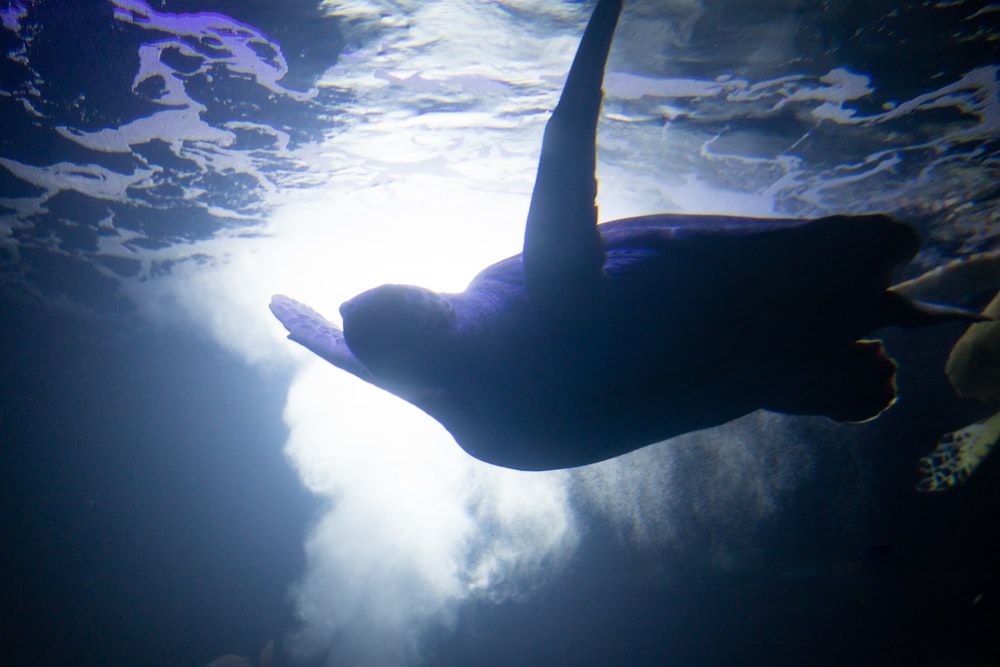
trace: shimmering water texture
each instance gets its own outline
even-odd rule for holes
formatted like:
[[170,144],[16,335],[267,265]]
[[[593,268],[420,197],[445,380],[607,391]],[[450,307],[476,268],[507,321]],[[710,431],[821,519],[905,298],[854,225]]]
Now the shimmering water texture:
[[[288,65],[279,44],[252,26],[216,13],[180,14],[156,11],[144,2],[111,1],[110,33],[94,44],[85,24],[60,34],[58,22],[82,18],[57,2],[29,13],[24,5],[12,4],[2,16],[8,60],[5,66],[3,109],[10,133],[0,160],[3,177],[2,203],[7,212],[0,221],[5,271],[18,273],[26,268],[18,261],[21,253],[49,252],[88,264],[112,281],[142,280],[164,272],[179,260],[205,261],[207,254],[195,243],[254,233],[269,202],[281,189],[302,184],[304,166],[295,148],[320,135],[319,117],[330,109],[330,96],[311,85],[304,91],[291,86]],[[99,58],[99,66],[59,61],[64,45],[57,40],[86,42],[87,51]]]
[[[523,40],[523,54],[505,58],[501,48],[475,40],[490,20],[511,21],[496,8],[422,8],[419,23],[387,16],[378,22],[378,40],[357,45],[317,87],[290,88],[288,64],[279,44],[252,26],[215,13],[175,14],[155,10],[139,0],[112,2],[114,23],[104,69],[84,76],[74,96],[49,56],[54,33],[29,20],[26,5],[13,3],[4,10],[5,94],[0,102],[12,137],[0,159],[4,171],[0,230],[5,272],[19,273],[17,257],[28,248],[75,257],[115,280],[145,279],[183,260],[203,261],[216,253],[198,243],[254,233],[266,212],[288,186],[313,186],[332,178],[346,190],[387,182],[407,167],[452,176],[473,189],[503,184],[536,149],[534,138],[563,73],[552,63],[554,52],[572,40],[558,34],[544,50]],[[943,245],[927,253],[954,256],[988,248],[998,234],[992,194],[998,168],[995,144],[1000,115],[996,65],[978,67],[906,99],[885,100],[868,74],[839,67],[822,74],[793,74],[755,81],[729,74],[710,79],[664,77],[641,69],[616,70],[614,57],[605,84],[608,94],[602,138],[602,181],[616,187],[631,164],[648,166],[624,185],[630,194],[617,208],[699,210],[709,202],[717,213],[811,216],[827,211],[901,210],[929,218],[926,234]],[[374,8],[359,2],[338,10],[364,26]],[[318,157],[310,141],[333,131],[337,137]],[[568,17],[537,11],[539,20],[564,25]],[[637,30],[663,16],[637,17]],[[446,21],[466,21],[461,29],[445,30]],[[126,58],[111,47],[134,49]]]

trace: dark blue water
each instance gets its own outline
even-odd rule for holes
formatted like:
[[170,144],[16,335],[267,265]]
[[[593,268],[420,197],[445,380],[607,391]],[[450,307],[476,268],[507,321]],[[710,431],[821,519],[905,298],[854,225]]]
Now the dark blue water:
[[[414,252],[503,257],[519,239],[541,129],[592,3],[572,2],[266,2],[0,1],[0,389],[4,635],[2,665],[201,665],[227,653],[253,657],[272,639],[275,664],[610,665],[988,665],[1000,663],[1000,463],[988,458],[966,484],[943,494],[917,494],[917,460],[933,448],[940,434],[985,416],[992,408],[956,398],[942,370],[961,325],[885,334],[900,367],[898,405],[874,422],[856,427],[763,415],[570,475],[509,477],[467,463],[456,445],[353,385],[316,396],[338,371],[295,358],[266,311],[266,296],[291,286],[338,294],[444,265],[439,257],[407,263]],[[917,225],[927,244],[903,277],[997,245],[1000,112],[995,6],[985,2],[636,2],[628,2],[610,59],[600,143],[602,218],[668,209],[784,216],[886,210]],[[484,262],[477,259],[427,279],[460,282]],[[969,293],[965,305],[981,308],[990,293]]]

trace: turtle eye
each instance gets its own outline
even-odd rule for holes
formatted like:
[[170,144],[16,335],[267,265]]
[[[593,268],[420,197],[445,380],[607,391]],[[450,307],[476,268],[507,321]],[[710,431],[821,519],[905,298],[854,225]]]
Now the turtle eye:
[[451,321],[451,310],[449,304],[442,303],[439,308],[428,310],[428,314],[430,317],[430,324],[437,329],[446,329],[449,325]]
[[454,316],[452,307],[449,301],[430,291],[419,290],[411,293],[408,311],[415,325],[430,329],[442,330],[446,329],[451,325]]

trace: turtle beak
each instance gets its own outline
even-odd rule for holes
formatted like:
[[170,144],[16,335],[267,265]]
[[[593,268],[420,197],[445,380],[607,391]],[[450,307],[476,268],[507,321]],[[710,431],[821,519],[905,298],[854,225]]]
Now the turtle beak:
[[[386,291],[383,287],[372,289],[357,295],[342,304],[339,309],[343,322],[344,334],[349,346],[357,355],[357,351],[352,344],[352,339],[356,343],[359,338],[367,338],[385,330],[385,317],[395,312],[391,298],[387,304]],[[390,293],[390,297],[395,296]]]
[[347,319],[351,317],[352,312],[356,311],[357,304],[353,303],[353,299],[345,302],[340,306],[339,311],[343,320],[346,324]]
[[339,310],[342,319],[345,338],[348,342],[348,346],[351,347],[350,341],[358,332],[359,325],[364,319],[361,315],[361,308],[356,297],[345,302],[340,306]]

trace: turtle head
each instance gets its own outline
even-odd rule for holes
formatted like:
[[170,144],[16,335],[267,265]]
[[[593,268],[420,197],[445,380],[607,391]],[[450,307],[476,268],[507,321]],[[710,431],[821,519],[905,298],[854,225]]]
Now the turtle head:
[[344,336],[350,350],[371,372],[388,380],[423,384],[427,382],[439,357],[439,352],[446,349],[449,335],[453,330],[456,318],[450,299],[424,288],[406,285],[383,285],[362,293],[343,303],[340,309],[343,321]]

